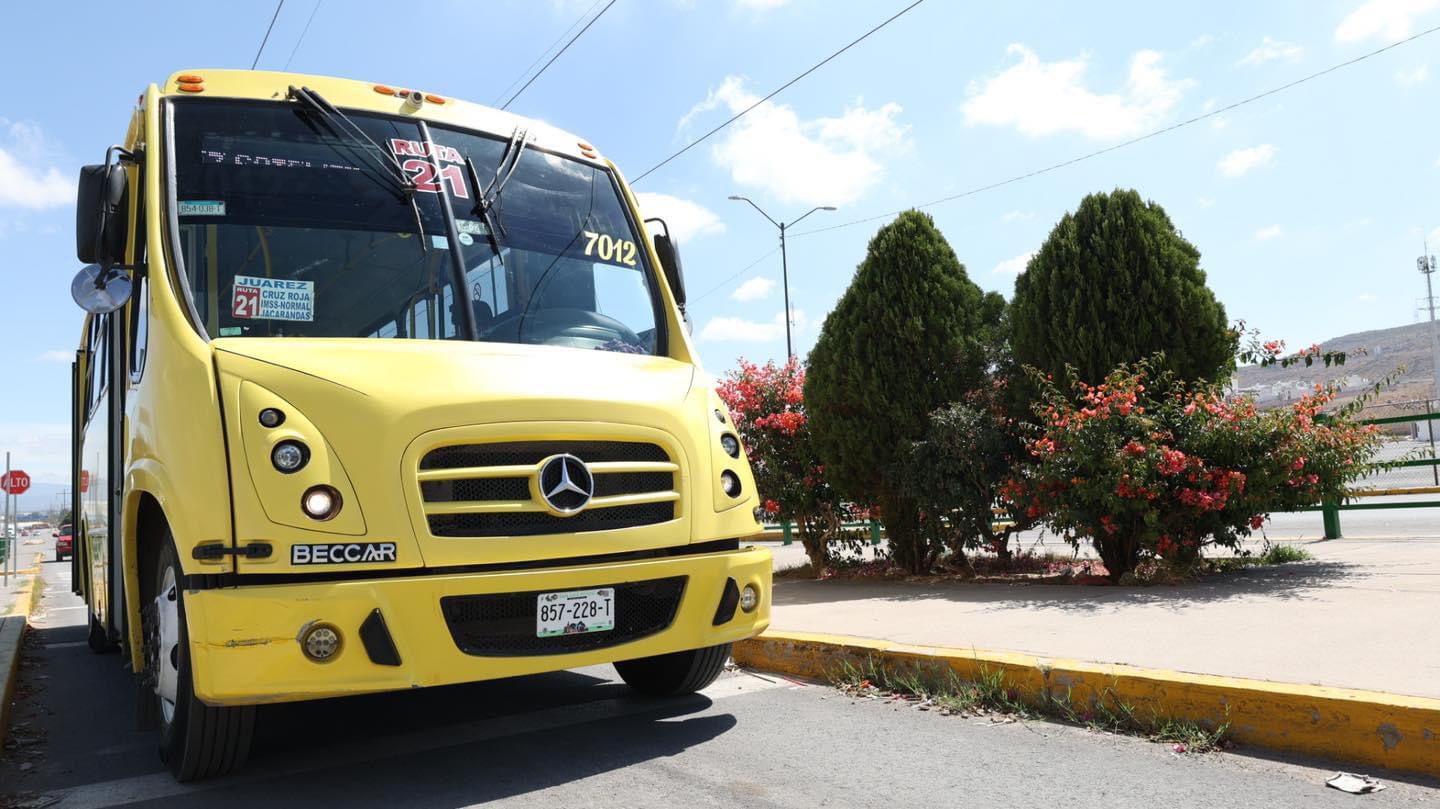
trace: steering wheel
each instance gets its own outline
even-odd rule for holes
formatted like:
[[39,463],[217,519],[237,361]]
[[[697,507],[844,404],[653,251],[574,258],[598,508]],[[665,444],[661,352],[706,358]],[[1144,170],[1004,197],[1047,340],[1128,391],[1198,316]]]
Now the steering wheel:
[[581,344],[591,342],[601,345],[614,340],[637,346],[645,345],[640,337],[624,323],[603,314],[579,308],[546,308],[532,311],[521,317],[517,337],[521,343],[575,345],[579,347],[589,347]]

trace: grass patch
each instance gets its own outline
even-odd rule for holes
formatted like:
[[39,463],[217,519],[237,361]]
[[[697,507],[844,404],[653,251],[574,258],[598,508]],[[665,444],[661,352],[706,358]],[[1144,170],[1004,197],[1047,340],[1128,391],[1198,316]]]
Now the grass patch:
[[830,674],[831,685],[852,697],[904,699],[922,710],[934,710],[944,715],[1001,717],[1009,719],[1052,719],[1096,730],[1142,737],[1158,743],[1169,743],[1177,753],[1203,753],[1228,747],[1229,722],[1213,728],[1198,723],[1140,714],[1134,705],[1119,699],[1109,687],[1084,704],[1077,704],[1068,690],[1062,697],[1047,693],[1028,700],[1007,681],[1003,672],[982,670],[978,680],[965,680],[948,667],[889,666],[870,655],[861,666],[845,661]]
[[1314,560],[1314,556],[1306,549],[1294,545],[1284,544],[1277,544],[1269,547],[1259,558],[1259,564],[1266,565],[1274,565]]

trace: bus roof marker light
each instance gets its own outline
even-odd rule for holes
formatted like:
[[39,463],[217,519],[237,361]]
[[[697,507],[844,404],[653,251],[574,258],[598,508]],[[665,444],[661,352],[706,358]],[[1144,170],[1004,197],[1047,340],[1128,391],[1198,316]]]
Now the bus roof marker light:
[[444,104],[448,102],[446,98],[433,94],[425,94],[424,97],[426,101],[437,104]]
[[376,84],[371,88],[377,93],[392,96],[396,94],[394,89],[386,85]]
[[199,93],[204,91],[203,83],[193,82],[185,82],[181,81],[178,85],[177,89],[183,92],[194,93]]

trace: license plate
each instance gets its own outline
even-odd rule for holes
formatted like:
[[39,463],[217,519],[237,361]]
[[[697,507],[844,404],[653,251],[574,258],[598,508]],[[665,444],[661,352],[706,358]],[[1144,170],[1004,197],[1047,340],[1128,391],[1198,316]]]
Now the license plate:
[[613,630],[615,622],[614,588],[544,593],[537,596],[536,631],[537,637],[545,637]]

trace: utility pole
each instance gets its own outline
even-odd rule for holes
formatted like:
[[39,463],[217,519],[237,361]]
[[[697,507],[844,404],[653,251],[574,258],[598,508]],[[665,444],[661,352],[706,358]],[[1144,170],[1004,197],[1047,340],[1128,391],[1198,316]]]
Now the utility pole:
[[[1436,435],[1437,427],[1440,423],[1433,415],[1440,410],[1440,324],[1437,324],[1436,312],[1437,304],[1433,289],[1433,277],[1437,268],[1436,256],[1429,255],[1427,242],[1424,254],[1417,258],[1417,268],[1425,276],[1427,291],[1425,304],[1429,314],[1432,349],[1432,370],[1434,397],[1428,404],[1425,412],[1433,416],[1426,421],[1432,459],[1435,459]],[[1440,485],[1440,466],[1432,466],[1432,473],[1436,485]]]
[[786,230],[817,211],[836,211],[834,206],[817,206],[804,214],[788,223],[780,222],[771,217],[755,203],[747,197],[736,195],[730,195],[729,200],[747,202],[779,230],[780,244],[782,255],[782,278],[784,302],[784,314],[786,333],[787,360],[794,356],[791,333],[792,324],[788,285],[788,262],[786,252]]

